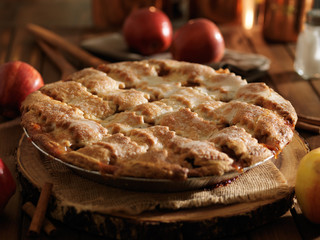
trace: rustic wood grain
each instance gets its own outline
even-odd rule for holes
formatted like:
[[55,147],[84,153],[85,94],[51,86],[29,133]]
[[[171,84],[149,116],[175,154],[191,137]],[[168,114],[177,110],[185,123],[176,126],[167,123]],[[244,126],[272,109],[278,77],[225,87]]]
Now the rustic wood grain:
[[38,25],[30,24],[27,27],[30,32],[31,32],[37,37],[49,43],[58,48],[71,54],[79,59],[90,67],[96,67],[101,64],[103,63],[107,63],[107,62],[90,54],[76,45],[71,43],[62,37],[55,33]]
[[53,62],[59,69],[61,72],[62,79],[63,79],[72,73],[76,72],[76,68],[71,65],[64,57],[61,53],[60,51],[49,45],[42,40],[38,39],[38,44],[42,50],[46,53]]
[[245,32],[241,29],[232,27],[233,26],[228,26],[230,27],[225,27],[221,29],[223,36],[226,40],[225,42],[226,44],[226,48],[232,49],[235,50],[242,52],[254,52],[254,50],[252,47],[252,46],[248,40],[245,36]]
[[275,90],[279,92],[282,96],[290,101],[297,111],[298,116],[301,116],[301,119],[313,119],[313,123],[320,124],[320,112],[317,107],[320,106],[320,96],[316,89],[320,87],[318,81],[313,81],[313,86],[311,81],[307,81],[301,78],[293,69],[294,57],[295,56],[293,47],[283,47],[283,44],[267,44],[260,34],[256,32],[254,33],[250,32],[247,36],[249,38],[257,52],[266,56],[271,60],[271,64],[269,72],[269,75],[274,85]]
[[320,79],[312,79],[310,82],[316,92],[319,96],[320,98]]
[[[43,76],[46,83],[52,82],[60,78],[60,73],[56,66],[43,53],[36,44],[33,37],[19,33],[28,21],[46,27],[50,27],[73,43],[79,44],[82,38],[80,29],[86,28],[90,34],[93,27],[91,21],[90,0],[54,0],[50,1],[40,0],[31,1],[27,0],[14,1],[10,0],[1,0],[0,5],[0,63],[15,59],[19,59],[34,63]],[[273,50],[269,52],[270,45],[265,43],[258,30],[251,32],[241,32],[236,25],[233,32],[233,27],[227,27],[225,38],[227,46],[231,49],[260,53],[278,59],[285,62],[271,65],[270,73],[280,74],[282,83],[289,75],[288,81],[292,80],[293,71],[292,64],[295,53],[295,44],[286,44],[274,45]],[[299,209],[300,205],[296,204],[292,211],[270,225],[266,225],[253,232],[238,235],[227,239],[247,240],[262,239],[271,239],[278,236],[283,236],[284,232],[295,240],[303,235],[303,239],[320,239],[319,227],[311,224],[306,220]],[[31,220],[19,211],[21,204],[21,195],[18,191],[0,216],[0,239],[31,239],[26,237],[27,230]],[[16,152],[13,150],[18,142],[13,141],[14,147],[10,145],[15,136],[20,134],[20,129],[13,128],[5,138],[0,138],[0,156],[8,156],[11,160]],[[103,239],[80,233],[65,225],[57,223],[59,231],[57,239]],[[316,133],[298,128],[300,135],[304,137],[311,149],[319,147],[320,135]],[[310,81],[312,88],[306,87],[304,91],[313,90],[311,92],[296,91],[304,95],[316,93],[319,98],[319,80]],[[269,76],[259,79],[271,86],[275,86],[274,79]],[[301,107],[306,107],[309,103],[303,97],[297,104]],[[290,95],[292,90],[284,85],[282,89],[286,95]],[[0,116],[0,124],[11,121]],[[318,111],[320,107],[317,102],[314,106]],[[308,108],[305,112],[309,115],[309,110],[313,113],[312,109]],[[300,234],[296,236],[296,227],[298,227]],[[50,239],[44,235],[39,239]],[[11,143],[7,143],[7,136],[9,137]],[[285,57],[279,56],[285,53]],[[295,225],[291,227],[293,220]],[[287,239],[286,235],[281,239]]]
[[[22,220],[20,208],[16,207],[21,205],[21,198],[20,194],[16,192],[12,198],[10,200],[2,213],[0,213],[0,239],[9,239],[16,240],[20,239],[21,227],[21,222]],[[1,231],[1,229],[5,229],[7,231]]]
[[298,226],[298,230],[303,240],[304,239],[309,239],[318,240],[320,239],[319,228],[319,224],[314,224],[309,221],[303,214],[299,206],[297,199],[295,197],[294,202],[294,207],[291,211],[293,216],[294,216],[294,220],[297,226]]
[[263,229],[259,229],[252,231],[251,236],[253,239],[262,240],[284,240],[282,239],[298,240],[302,239],[297,228],[296,227],[294,222],[292,218],[290,218],[291,216],[290,212],[288,212],[280,218],[266,225],[265,225]]
[[8,51],[5,50],[11,49],[10,48],[10,44],[12,35],[11,33],[11,29],[9,28],[3,28],[5,29],[0,28],[0,37],[1,35],[0,42],[0,64],[1,64],[7,61]]
[[26,22],[31,22],[37,24],[41,24],[45,26],[57,26],[64,27],[62,26],[77,27],[92,27],[91,0],[38,0],[0,0],[0,25],[11,26],[21,26],[26,24]]
[[[156,210],[142,213],[138,215],[131,215],[119,213],[110,215],[91,212],[82,212],[78,213],[73,209],[72,204],[66,210],[64,207],[64,216],[62,221],[67,225],[81,229],[81,226],[90,226],[89,232],[94,233],[97,231],[107,237],[113,238],[117,235],[121,239],[153,239],[155,233],[162,238],[172,237],[173,236],[188,239],[211,237],[222,237],[239,233],[250,230],[272,221],[288,211],[292,203],[293,192],[288,192],[270,199],[247,203],[247,202],[228,205],[214,205],[207,207],[200,208],[186,209],[175,211]],[[304,141],[296,134],[294,139],[276,161],[276,165],[287,180],[289,186],[293,187],[295,183],[296,170],[302,155],[306,154],[307,150]],[[24,168],[24,164],[41,157],[31,143],[24,137],[22,137],[18,152],[18,167],[22,180],[25,184],[23,190],[26,194],[31,196],[38,195],[32,189],[38,190],[40,183],[33,174]],[[60,206],[58,201],[51,202],[51,209],[55,211],[60,211]],[[102,226],[95,226],[93,223],[97,217],[107,224]],[[110,229],[115,229],[111,233]],[[133,229],[137,229],[136,233]]]

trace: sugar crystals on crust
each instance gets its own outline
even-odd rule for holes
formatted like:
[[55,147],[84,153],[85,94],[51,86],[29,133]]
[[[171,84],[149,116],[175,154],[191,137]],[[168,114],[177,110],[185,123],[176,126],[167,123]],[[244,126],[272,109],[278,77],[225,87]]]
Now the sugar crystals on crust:
[[177,179],[182,180],[192,177],[210,176],[214,175],[219,176],[255,164],[280,153],[292,139],[297,117],[296,113],[290,102],[286,100],[264,83],[249,83],[227,70],[216,70],[203,65],[171,60],[145,60],[133,62],[124,62],[102,65],[97,68],[86,68],[71,75],[63,80],[48,84],[28,96],[21,106],[22,124],[34,142],[53,156],[82,168],[120,176],[165,179]]

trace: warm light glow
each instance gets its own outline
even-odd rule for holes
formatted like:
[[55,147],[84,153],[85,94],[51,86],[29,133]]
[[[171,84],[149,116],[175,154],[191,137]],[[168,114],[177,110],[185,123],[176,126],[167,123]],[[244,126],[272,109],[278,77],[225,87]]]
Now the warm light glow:
[[156,8],[154,6],[150,6],[152,7],[149,7],[149,11],[152,12],[156,12]]
[[245,29],[249,30],[250,29],[253,27],[254,20],[254,16],[255,0],[242,0],[242,19],[242,23]]
[[162,26],[162,32],[164,36],[168,37],[171,33],[171,29],[168,23],[166,22],[164,22]]
[[247,29],[251,29],[253,26],[253,16],[254,18],[253,10],[248,11],[250,10],[248,10],[246,13],[244,21],[244,27]]

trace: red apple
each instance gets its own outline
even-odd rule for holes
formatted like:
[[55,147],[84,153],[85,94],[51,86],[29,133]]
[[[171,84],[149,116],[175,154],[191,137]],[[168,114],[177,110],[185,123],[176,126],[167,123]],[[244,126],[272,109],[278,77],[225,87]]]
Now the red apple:
[[16,184],[13,178],[11,173],[7,167],[4,163],[0,157],[0,212],[2,211],[8,202],[15,192],[16,190]]
[[172,43],[171,50],[172,55],[174,59],[181,61],[185,61],[199,63],[206,63],[217,62],[221,60],[224,54],[225,46],[224,39],[218,27],[211,21],[203,18],[193,19],[189,21],[175,32]]
[[39,89],[44,83],[42,78],[39,72],[32,66],[27,63],[19,61],[12,61],[4,64],[0,66],[0,114],[6,117],[11,118],[18,116],[21,103],[26,97],[28,95],[32,92]]
[[168,49],[171,44],[172,40],[172,25],[170,20],[167,15],[160,10],[154,7],[150,7],[148,8],[143,8],[135,10],[127,17],[124,23],[123,28],[123,34],[127,44],[134,51],[136,51],[144,55],[149,55],[162,52]]

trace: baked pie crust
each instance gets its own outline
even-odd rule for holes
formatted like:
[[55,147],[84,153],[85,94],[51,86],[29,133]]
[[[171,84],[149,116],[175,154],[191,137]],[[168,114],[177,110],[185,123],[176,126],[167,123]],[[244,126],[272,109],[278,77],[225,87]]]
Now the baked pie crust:
[[203,65],[171,60],[145,60],[133,62],[124,62],[102,65],[97,68],[86,68],[71,75],[66,79],[45,85],[39,90],[29,95],[21,106],[22,118],[22,125],[36,144],[52,156],[82,168],[120,176],[125,176],[158,179],[177,179],[182,180],[192,177],[221,175],[247,167],[279,154],[292,139],[297,117],[295,110],[289,102],[263,83],[249,83],[227,70],[216,70]]

